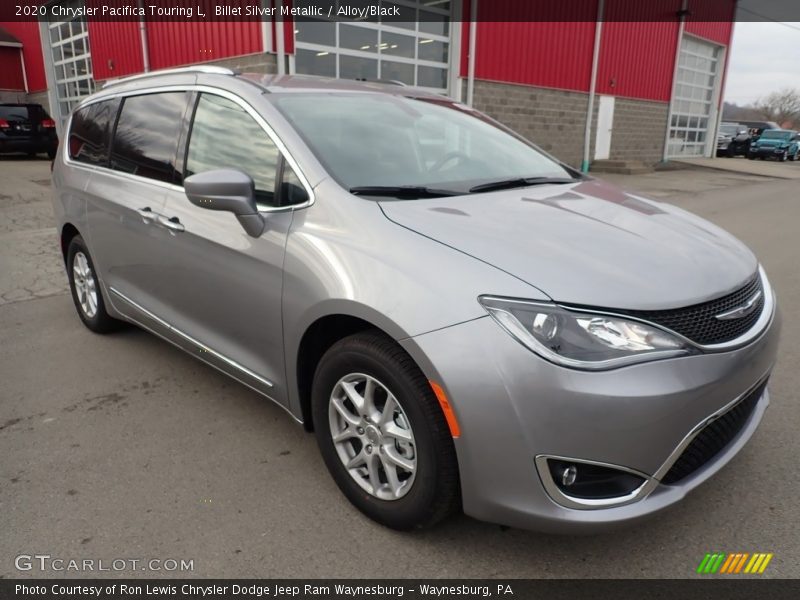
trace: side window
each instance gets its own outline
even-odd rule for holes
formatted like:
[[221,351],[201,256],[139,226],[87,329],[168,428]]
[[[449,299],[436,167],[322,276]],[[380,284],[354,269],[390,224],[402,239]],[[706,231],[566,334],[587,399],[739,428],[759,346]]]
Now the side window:
[[179,136],[188,96],[186,92],[169,92],[127,97],[123,102],[114,137],[111,156],[111,165],[113,169],[169,183],[180,183],[180,178],[175,169],[176,154]]
[[309,196],[295,172],[288,163],[284,161],[284,168],[282,178],[281,193],[280,202],[281,206],[288,206],[301,204],[309,200]]
[[73,115],[68,144],[69,155],[71,159],[87,164],[104,166],[108,165],[111,133],[117,114],[118,100],[109,100],[96,103],[79,110]]
[[197,173],[223,168],[236,168],[246,173],[254,180],[257,202],[275,206],[275,185],[279,154],[279,150],[259,124],[239,105],[225,98],[211,94],[202,94],[198,102],[191,131],[187,153],[185,173],[187,177]]

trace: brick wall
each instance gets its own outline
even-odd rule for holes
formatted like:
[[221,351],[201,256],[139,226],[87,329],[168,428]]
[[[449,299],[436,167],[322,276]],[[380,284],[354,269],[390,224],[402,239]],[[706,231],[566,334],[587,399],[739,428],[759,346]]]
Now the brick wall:
[[[516,131],[566,163],[578,168],[582,162],[586,114],[588,109],[588,94],[577,92],[476,80],[474,92],[474,106]],[[653,165],[661,160],[667,124],[668,104],[617,97],[615,102],[614,125],[611,143],[610,159],[639,160]],[[596,100],[593,117],[589,159],[593,159],[598,104]],[[466,97],[465,89],[462,98]]]

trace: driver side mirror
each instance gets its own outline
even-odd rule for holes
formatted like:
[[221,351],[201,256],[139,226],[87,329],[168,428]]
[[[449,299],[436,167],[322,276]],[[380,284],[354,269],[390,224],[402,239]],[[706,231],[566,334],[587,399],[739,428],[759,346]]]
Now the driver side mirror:
[[203,172],[193,175],[184,180],[184,188],[187,197],[192,204],[204,209],[231,212],[235,215],[247,234],[253,237],[258,237],[263,234],[265,227],[265,220],[258,211],[255,199],[255,184],[250,176],[236,169],[220,169]]

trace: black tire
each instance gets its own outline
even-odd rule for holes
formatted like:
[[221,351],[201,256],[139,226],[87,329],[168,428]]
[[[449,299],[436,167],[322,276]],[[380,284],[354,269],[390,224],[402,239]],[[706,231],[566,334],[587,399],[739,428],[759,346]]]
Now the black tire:
[[[368,331],[344,338],[332,346],[322,358],[316,370],[312,390],[312,406],[315,434],[325,463],[341,491],[357,508],[374,521],[396,530],[409,530],[429,527],[461,508],[458,469],[454,445],[446,420],[427,379],[408,354],[392,340],[377,331]],[[410,489],[400,498],[389,500],[380,499],[362,488],[350,474],[342,462],[332,439],[329,411],[330,398],[338,382],[344,377],[354,373],[364,374],[376,379],[393,394],[403,409],[413,433],[416,470]],[[382,480],[388,481],[384,470]]]
[[[76,235],[70,242],[67,253],[67,271],[72,298],[80,319],[88,329],[96,333],[106,333],[117,330],[123,323],[111,317],[106,311],[98,277],[91,257],[84,241],[80,235]],[[89,314],[81,304],[77,290],[75,268],[76,257],[80,255],[84,256],[93,279],[96,298],[96,308],[94,314]]]
[[57,149],[49,149],[51,150],[47,150],[47,155],[48,159],[52,160],[55,159],[55,158],[57,154]]
[[752,154],[748,154],[747,157],[750,160],[755,160],[756,156]]
[[35,152],[27,152],[27,157],[33,159],[37,157],[37,153]]
[[788,157],[788,152],[783,152],[780,157],[780,161],[782,162],[786,162]]

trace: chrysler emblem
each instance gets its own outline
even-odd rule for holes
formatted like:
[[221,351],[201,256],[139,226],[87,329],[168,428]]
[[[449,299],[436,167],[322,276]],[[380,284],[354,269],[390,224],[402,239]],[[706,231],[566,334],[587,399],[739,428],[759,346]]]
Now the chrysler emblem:
[[750,314],[755,308],[762,295],[762,291],[760,289],[743,304],[731,310],[719,314],[714,317],[718,320],[730,320],[742,318]]

